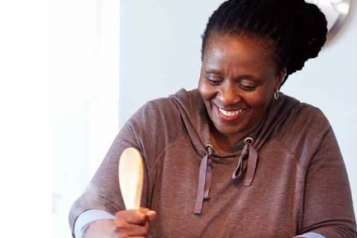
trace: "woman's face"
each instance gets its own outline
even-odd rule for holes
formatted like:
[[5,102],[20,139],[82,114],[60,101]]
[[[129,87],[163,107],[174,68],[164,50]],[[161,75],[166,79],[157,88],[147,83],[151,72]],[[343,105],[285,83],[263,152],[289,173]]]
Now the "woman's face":
[[267,42],[257,38],[238,36],[222,35],[216,34],[211,36],[205,49],[198,88],[203,99],[209,116],[218,133],[225,137],[240,140],[254,129],[259,123],[263,117],[268,106],[273,97],[274,90],[279,87],[284,72],[277,72],[277,68],[275,63],[270,45]]

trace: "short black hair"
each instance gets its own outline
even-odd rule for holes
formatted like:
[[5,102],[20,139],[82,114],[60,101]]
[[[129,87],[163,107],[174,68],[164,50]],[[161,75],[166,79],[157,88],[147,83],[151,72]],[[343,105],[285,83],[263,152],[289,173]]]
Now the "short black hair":
[[204,56],[204,51],[210,36],[216,33],[238,35],[244,35],[267,39],[272,42],[275,60],[279,69],[286,68],[287,76],[303,68],[306,61],[310,58],[315,58],[320,51],[326,40],[327,30],[327,22],[325,16],[316,5],[307,3],[303,0],[228,0],[220,5],[218,9],[214,11],[209,20],[202,36],[202,61]]

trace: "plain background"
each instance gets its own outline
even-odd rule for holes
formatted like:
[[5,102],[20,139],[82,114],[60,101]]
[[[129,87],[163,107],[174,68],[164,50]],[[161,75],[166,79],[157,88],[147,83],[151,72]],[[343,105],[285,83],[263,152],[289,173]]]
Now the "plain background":
[[120,0],[15,0],[11,1],[0,1],[0,228],[0,237],[72,238],[69,227],[68,216],[70,207],[74,201],[83,191],[99,165],[118,131],[119,59]]
[[[122,1],[121,11],[120,92],[120,126],[140,107],[149,100],[160,97],[165,97],[176,92],[181,88],[191,89],[196,88],[200,69],[201,34],[202,34],[209,16],[218,6],[222,1],[215,0],[177,1],[154,0],[150,1],[140,0]],[[350,15],[341,32],[321,52],[318,58],[307,61],[302,71],[293,74],[282,88],[282,92],[320,108],[330,120],[338,140],[347,167],[355,203],[355,212],[357,208],[357,166],[356,141],[357,129],[356,88],[357,83],[356,64],[357,36],[356,32],[357,26],[356,4],[353,4]]]

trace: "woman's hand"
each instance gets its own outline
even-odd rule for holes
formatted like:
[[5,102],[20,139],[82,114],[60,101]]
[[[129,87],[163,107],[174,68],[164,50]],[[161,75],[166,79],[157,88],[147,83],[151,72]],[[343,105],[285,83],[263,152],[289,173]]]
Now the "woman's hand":
[[156,216],[156,212],[145,208],[141,208],[138,210],[126,210],[120,211],[115,214],[115,221],[107,220],[101,220],[94,222],[89,226],[84,235],[84,238],[124,238],[129,237],[144,238],[148,236],[149,230],[149,222],[153,220]]
[[116,238],[137,237],[147,237],[149,230],[149,221],[152,221],[156,216],[156,212],[145,208],[141,208],[138,210],[130,210],[120,211],[116,213],[114,222],[116,229],[117,234]]

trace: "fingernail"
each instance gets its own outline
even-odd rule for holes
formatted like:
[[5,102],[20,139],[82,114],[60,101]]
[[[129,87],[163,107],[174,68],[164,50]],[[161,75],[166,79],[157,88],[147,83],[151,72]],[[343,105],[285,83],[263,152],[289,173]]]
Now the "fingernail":
[[150,215],[152,215],[156,213],[155,211],[151,210],[150,210],[145,214]]

